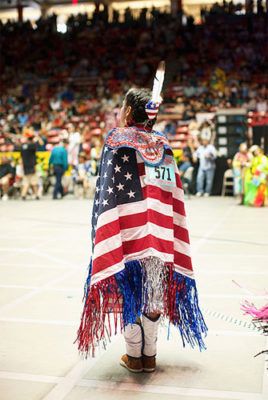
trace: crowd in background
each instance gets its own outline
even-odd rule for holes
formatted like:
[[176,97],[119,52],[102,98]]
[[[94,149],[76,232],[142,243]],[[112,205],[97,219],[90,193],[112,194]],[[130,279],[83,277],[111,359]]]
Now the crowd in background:
[[[195,124],[197,112],[214,112],[219,108],[243,107],[250,111],[266,114],[267,110],[267,66],[268,42],[266,25],[266,16],[260,8],[258,15],[237,16],[229,6],[214,5],[210,11],[202,11],[202,24],[196,25],[191,17],[183,24],[166,13],[161,13],[155,9],[150,12],[144,9],[136,20],[129,9],[125,12],[124,22],[120,22],[115,11],[112,23],[108,22],[107,9],[95,13],[90,21],[86,15],[68,18],[66,34],[57,33],[57,23],[55,15],[47,19],[40,19],[34,27],[28,22],[0,24],[0,92],[0,151],[20,151],[30,137],[38,137],[35,151],[50,151],[59,143],[68,150],[68,165],[73,167],[71,182],[78,180],[84,191],[97,172],[97,164],[105,134],[116,125],[119,108],[125,93],[131,85],[149,86],[157,64],[162,58],[168,62],[163,105],[160,112],[167,113],[170,108],[177,118],[171,123],[167,121],[160,125],[165,132],[174,136],[178,125],[185,122]],[[213,173],[204,173],[204,168],[199,174],[199,194],[210,193],[210,188],[201,189],[201,181],[213,179]],[[58,181],[57,191],[63,196],[71,184],[70,179],[62,189]],[[200,150],[193,156],[200,160]],[[81,164],[86,164],[84,173]],[[187,162],[191,163],[192,153]]]

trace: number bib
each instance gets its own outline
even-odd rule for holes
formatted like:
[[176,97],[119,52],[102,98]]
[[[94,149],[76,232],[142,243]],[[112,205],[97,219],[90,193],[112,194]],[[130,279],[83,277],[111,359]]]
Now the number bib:
[[146,175],[145,182],[148,184],[153,184],[157,185],[170,186],[176,187],[176,183],[175,170],[174,160],[173,156],[167,155],[166,155],[164,160],[161,165],[157,166],[158,167],[147,165],[145,163],[145,167]]

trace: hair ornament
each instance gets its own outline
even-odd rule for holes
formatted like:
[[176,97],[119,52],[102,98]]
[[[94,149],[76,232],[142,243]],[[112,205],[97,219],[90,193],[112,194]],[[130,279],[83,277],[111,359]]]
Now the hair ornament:
[[146,112],[149,119],[150,120],[154,119],[157,115],[158,114],[159,106],[160,105],[162,101],[162,97],[160,96],[162,89],[164,80],[165,70],[165,62],[161,61],[158,66],[154,79],[153,87],[152,92],[152,99],[146,104],[145,109]]

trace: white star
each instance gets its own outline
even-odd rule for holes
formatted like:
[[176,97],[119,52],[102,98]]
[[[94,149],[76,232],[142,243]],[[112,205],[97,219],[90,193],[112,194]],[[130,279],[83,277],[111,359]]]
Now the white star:
[[114,155],[117,154],[117,149],[113,149],[112,152]]
[[115,178],[114,175],[111,179],[113,182],[114,183],[115,182]]
[[108,189],[105,191],[109,192],[109,194],[113,193],[113,188],[112,188],[108,186]]
[[104,152],[107,152],[108,151],[108,147],[105,147],[104,150]]
[[112,159],[109,159],[107,163],[108,167],[110,165],[112,165]]
[[129,193],[127,193],[129,196],[129,198],[135,198],[135,191],[134,193],[131,189]]
[[95,219],[99,218],[98,217],[98,213],[96,211],[95,215]]
[[97,193],[101,190],[100,189],[99,186],[96,186],[96,189],[95,189]]
[[128,157],[125,153],[123,157],[120,158],[122,159],[124,163],[129,161],[129,155]]
[[126,175],[124,175],[127,181],[128,180],[132,180],[132,173],[131,175],[128,171]]
[[115,169],[114,167],[115,172],[121,172],[121,166],[118,166],[117,163]]
[[116,186],[118,189],[118,191],[123,190],[124,190],[124,185],[119,182],[120,183]]
[[99,205],[99,203],[100,203],[98,199],[95,201],[96,206],[97,205]]
[[108,178],[106,177],[108,176],[106,172],[105,171],[104,178]]
[[108,201],[109,200],[103,199],[102,204],[104,206],[105,206],[109,204]]

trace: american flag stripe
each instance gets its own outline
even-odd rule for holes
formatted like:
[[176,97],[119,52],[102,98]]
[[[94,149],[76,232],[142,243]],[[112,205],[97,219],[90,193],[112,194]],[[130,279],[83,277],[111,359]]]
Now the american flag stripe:
[[173,244],[173,230],[164,228],[149,222],[145,224],[141,224],[135,227],[123,229],[121,230],[121,234],[115,235],[104,240],[96,244],[94,250],[94,255],[96,258],[101,256],[108,252],[113,250],[115,247],[119,247],[123,244],[129,241],[131,242],[133,238],[137,238],[137,234],[141,238],[146,237],[148,232],[154,232],[154,235],[159,238],[164,240],[168,240]]
[[[132,185],[140,183],[141,197],[133,203],[125,201],[105,211],[105,205],[96,222],[96,234],[94,243],[92,284],[110,276],[112,271],[118,272],[124,268],[124,263],[128,261],[154,255],[162,259],[166,262],[173,262],[176,270],[188,276],[193,276],[190,254],[189,237],[187,229],[183,199],[183,192],[177,168],[175,172],[177,187],[163,186],[158,186],[146,183],[145,166],[144,162],[136,151],[135,153],[138,177],[135,178],[135,167],[132,160],[131,168],[123,170],[127,165],[129,152],[122,156],[127,149],[121,149],[120,158],[125,161],[119,164],[118,158],[114,166],[115,175],[119,183],[131,185],[124,191],[116,191],[116,185],[113,186],[116,194],[127,193],[130,189],[136,197],[137,187]],[[99,191],[110,202],[108,191],[108,184]],[[133,183],[124,178],[130,170]]]
[[135,251],[140,251],[148,249],[148,247],[154,248],[160,252],[167,252],[171,254],[173,254],[173,242],[167,240],[161,239],[151,234],[148,234],[147,236],[137,239],[136,238],[130,241],[124,242],[123,243],[124,254],[131,254]]
[[128,204],[127,207],[120,205],[115,209],[108,210],[99,216],[97,227],[97,231],[95,239],[95,245],[101,241],[111,237],[111,232],[118,234],[121,228],[123,229],[127,229],[127,227],[131,227],[135,220],[137,224],[146,217],[149,222],[157,223],[161,226],[168,228],[172,226],[167,224],[172,222],[173,210],[172,205],[164,207],[166,214],[162,214],[163,207],[160,201],[155,199],[150,199],[150,208],[146,212],[147,201],[145,200],[135,203],[135,208],[132,204]]

